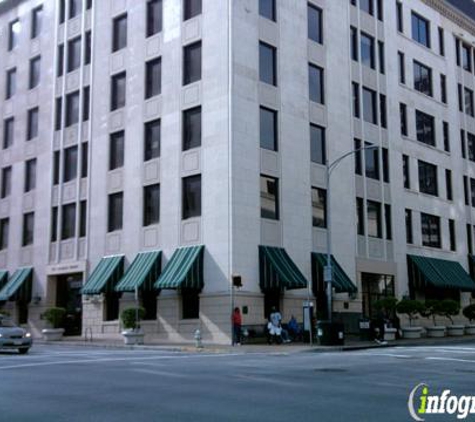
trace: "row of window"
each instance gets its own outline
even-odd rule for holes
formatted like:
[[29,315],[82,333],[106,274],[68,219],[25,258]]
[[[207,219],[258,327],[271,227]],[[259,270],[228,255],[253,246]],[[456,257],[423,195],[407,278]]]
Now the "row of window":
[[376,14],[377,18],[381,21],[383,21],[384,10],[383,9],[383,0],[350,0],[350,4],[354,6],[358,6],[360,10],[369,14],[373,16]]
[[[41,56],[37,56],[30,59],[29,64],[29,70],[28,89],[34,89],[39,85],[41,76]],[[7,100],[13,97],[17,90],[17,68],[13,67],[6,71],[5,86],[5,99]]]
[[[363,118],[364,121],[375,125],[379,125],[384,128],[387,128],[387,118],[386,95],[379,93],[379,102],[377,92],[364,86],[360,86],[357,82],[352,82],[352,94],[353,116],[356,118]],[[361,97],[363,102],[361,103]],[[361,110],[361,105],[362,104],[362,111]]]
[[[29,141],[37,137],[39,133],[39,107],[35,107],[27,111],[27,120],[26,141]],[[2,148],[6,149],[10,147],[14,144],[14,140],[15,120],[13,116],[4,120],[3,133],[3,139]]]
[[[351,54],[352,60],[361,62],[364,65],[372,69],[376,69],[376,43],[375,38],[370,35],[358,30],[354,27],[351,27],[350,35],[351,37]],[[377,41],[377,47],[378,69],[381,74],[385,74],[385,65],[384,42],[380,41]]]

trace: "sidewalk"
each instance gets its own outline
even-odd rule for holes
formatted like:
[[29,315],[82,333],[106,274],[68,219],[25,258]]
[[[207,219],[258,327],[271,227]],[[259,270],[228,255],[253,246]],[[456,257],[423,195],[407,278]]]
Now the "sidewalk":
[[425,338],[414,340],[406,340],[402,339],[390,342],[384,346],[371,341],[362,341],[354,339],[348,339],[343,346],[325,346],[302,344],[303,343],[293,344],[272,345],[262,344],[252,344],[240,346],[220,345],[203,343],[203,347],[199,349],[195,347],[194,343],[158,343],[152,342],[141,345],[127,346],[120,340],[107,340],[97,339],[92,341],[86,341],[81,337],[67,337],[59,342],[47,342],[43,340],[35,340],[34,344],[54,346],[85,347],[93,347],[114,349],[137,350],[152,350],[173,352],[214,353],[236,353],[240,354],[253,353],[282,353],[287,354],[312,352],[316,353],[333,352],[341,352],[379,348],[398,347],[439,346],[450,346],[461,344],[472,343],[475,347],[475,336],[463,336],[459,337],[431,338]]

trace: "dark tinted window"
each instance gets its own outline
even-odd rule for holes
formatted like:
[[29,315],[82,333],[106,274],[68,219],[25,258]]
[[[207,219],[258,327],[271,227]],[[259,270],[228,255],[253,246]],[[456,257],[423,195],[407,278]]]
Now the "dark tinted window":
[[183,179],[182,194],[182,216],[184,220],[189,218],[201,216],[201,175],[188,177]]

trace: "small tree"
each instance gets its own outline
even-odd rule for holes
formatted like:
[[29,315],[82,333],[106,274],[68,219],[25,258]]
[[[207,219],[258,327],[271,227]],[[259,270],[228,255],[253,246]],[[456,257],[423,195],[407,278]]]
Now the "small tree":
[[53,328],[62,328],[63,323],[66,313],[66,309],[57,307],[53,307],[48,309],[43,313],[43,317],[52,327]]
[[136,320],[137,308],[127,308],[121,313],[121,317],[122,323],[125,329],[131,329],[135,330],[140,327],[139,323],[145,316],[145,309],[142,307],[138,307],[138,320]]
[[463,310],[463,314],[470,322],[471,324],[474,320],[475,322],[475,304],[473,304],[466,306]]
[[420,302],[416,300],[402,299],[396,306],[396,310],[398,314],[406,314],[409,320],[409,325],[412,326],[413,320],[417,319],[417,315],[423,312],[424,305]]
[[387,297],[377,301],[374,303],[374,307],[377,311],[381,311],[386,319],[391,319],[394,317],[394,313],[398,302],[396,298],[394,297]]
[[423,309],[421,313],[422,316],[428,318],[432,318],[434,326],[437,326],[436,317],[439,316],[445,316],[444,311],[443,313],[442,301],[438,300],[427,300],[424,305]]
[[457,301],[449,299],[446,299],[441,302],[441,314],[450,320],[452,324],[454,323],[452,317],[458,315],[460,311],[460,305]]

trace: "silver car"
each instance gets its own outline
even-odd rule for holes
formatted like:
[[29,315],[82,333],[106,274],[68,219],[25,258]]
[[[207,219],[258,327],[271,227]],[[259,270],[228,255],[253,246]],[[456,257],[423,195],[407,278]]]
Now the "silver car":
[[32,339],[31,334],[24,329],[20,327],[16,326],[12,320],[0,314],[0,350],[5,349],[17,349],[20,354],[26,354],[29,350],[32,345]]

